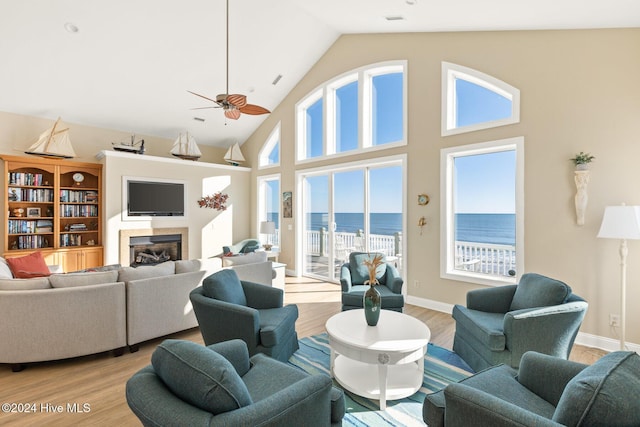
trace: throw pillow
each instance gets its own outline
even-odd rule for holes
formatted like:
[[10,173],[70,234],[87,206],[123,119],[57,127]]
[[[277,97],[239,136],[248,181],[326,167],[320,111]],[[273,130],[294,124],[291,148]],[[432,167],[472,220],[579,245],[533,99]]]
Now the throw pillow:
[[76,273],[97,272],[102,272],[107,271],[118,270],[122,268],[121,264],[117,263],[118,264],[113,264],[102,266],[94,267],[86,268],[88,269],[78,270],[71,273]]
[[[362,284],[369,279],[369,272],[368,268],[364,263],[365,260],[373,260],[378,253],[352,252],[349,257],[349,263],[351,274],[351,279],[353,284]],[[386,262],[376,268],[376,279],[382,284],[384,284],[383,278],[386,272]],[[385,258],[383,254],[383,261]]]
[[0,290],[31,290],[50,289],[51,287],[48,277],[36,277],[38,278],[24,279],[0,279]]
[[564,303],[571,294],[571,288],[563,282],[539,274],[531,273],[527,273],[522,276],[518,285],[511,304],[510,311],[538,307],[544,307],[558,305]]
[[40,252],[35,252],[22,257],[8,258],[6,259],[14,278],[28,278],[49,276],[51,274]]
[[80,273],[58,274],[52,274],[49,278],[52,288],[59,288],[83,286],[117,282],[118,275],[118,271],[114,270],[110,270],[112,271]]
[[13,274],[9,266],[4,258],[0,257],[0,278],[4,278],[9,279],[13,278]]
[[218,414],[234,410],[251,404],[252,402],[248,389],[232,365],[225,357],[210,349],[190,341],[178,340],[165,340],[156,349],[152,355],[151,362],[157,375],[175,395],[194,406],[214,414]]
[[235,304],[246,306],[247,302],[243,287],[235,271],[231,269],[226,269],[217,272],[205,278],[202,285],[203,289],[203,294],[208,297]]
[[554,413],[553,420],[563,425],[576,426],[622,425],[633,426],[640,426],[640,356],[634,352],[617,351],[606,355],[580,372],[567,384]]
[[118,279],[119,282],[127,282],[135,280],[166,276],[175,274],[175,261],[168,261],[163,263],[152,266],[141,266],[136,268],[130,267],[124,267],[119,270]]

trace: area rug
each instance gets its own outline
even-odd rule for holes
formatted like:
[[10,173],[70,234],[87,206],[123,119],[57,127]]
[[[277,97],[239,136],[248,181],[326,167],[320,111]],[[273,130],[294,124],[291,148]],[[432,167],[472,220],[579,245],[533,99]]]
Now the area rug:
[[[470,375],[473,371],[459,356],[451,351],[429,343],[424,360],[425,366],[423,384],[420,390],[411,396],[400,400],[387,401],[387,408],[384,412],[379,410],[379,402],[355,395],[345,390],[347,413],[343,421],[343,426],[425,426],[422,417],[422,407],[425,395],[441,389],[451,382],[456,382]],[[327,333],[299,339],[300,349],[289,359],[289,363],[311,374],[321,373],[329,375],[330,350]],[[334,379],[334,385],[339,386]]]

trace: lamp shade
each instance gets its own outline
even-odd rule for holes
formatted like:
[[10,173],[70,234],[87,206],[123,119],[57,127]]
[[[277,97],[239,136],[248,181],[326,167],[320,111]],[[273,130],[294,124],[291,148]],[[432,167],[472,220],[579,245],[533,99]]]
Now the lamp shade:
[[606,206],[600,230],[597,237],[601,238],[624,239],[640,239],[640,206],[632,206],[621,205],[617,206]]
[[275,223],[272,221],[262,221],[260,224],[260,233],[263,234],[275,234]]

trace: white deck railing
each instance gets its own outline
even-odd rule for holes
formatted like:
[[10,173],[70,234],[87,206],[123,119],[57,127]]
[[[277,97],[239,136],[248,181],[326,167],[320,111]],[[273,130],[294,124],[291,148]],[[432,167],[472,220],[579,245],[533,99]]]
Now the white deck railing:
[[[401,232],[394,235],[382,235],[374,234],[369,236],[369,251],[383,253],[387,256],[399,256],[401,244]],[[336,252],[346,251],[347,254],[354,251],[364,251],[366,247],[363,237],[358,235],[358,233],[342,232],[337,232],[335,235],[335,246]],[[328,232],[307,230],[306,235],[306,255],[324,256],[328,254]]]
[[516,251],[515,246],[510,245],[488,244],[472,242],[455,241],[455,267],[462,270],[477,272],[494,275],[513,276],[516,269]]

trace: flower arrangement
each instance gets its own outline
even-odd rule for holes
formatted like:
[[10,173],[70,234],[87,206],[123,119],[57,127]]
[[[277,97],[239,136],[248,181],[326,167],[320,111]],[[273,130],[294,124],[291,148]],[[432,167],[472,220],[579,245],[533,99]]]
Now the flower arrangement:
[[368,284],[371,286],[379,285],[378,279],[376,277],[376,273],[377,267],[384,263],[382,254],[376,254],[373,259],[364,260],[363,263],[367,266],[369,274],[369,279],[364,282],[365,285]]
[[221,192],[217,192],[217,193],[203,197],[199,201],[198,199],[198,204],[200,208],[204,207],[214,209],[220,211],[226,210],[226,203],[229,195]]

